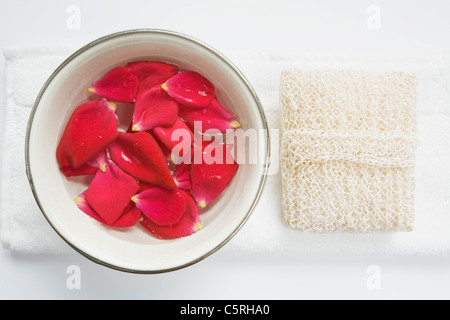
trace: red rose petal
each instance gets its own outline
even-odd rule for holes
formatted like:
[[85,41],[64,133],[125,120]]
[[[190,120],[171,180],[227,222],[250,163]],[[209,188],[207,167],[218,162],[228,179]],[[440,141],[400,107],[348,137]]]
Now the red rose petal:
[[[207,205],[212,202],[221,194],[231,181],[236,172],[237,167],[235,162],[227,163],[227,160],[232,159],[232,156],[230,150],[226,145],[213,142],[204,142],[203,147],[203,159],[198,164],[195,159],[191,167],[191,171],[192,193],[199,207],[203,208]],[[216,156],[215,152],[221,152],[219,161],[214,161]],[[195,148],[200,148],[200,146],[195,146]]]
[[102,223],[102,224],[106,224],[105,220],[93,209],[92,208],[86,200],[86,191],[83,192],[83,193],[78,196],[75,200],[75,202],[80,210],[81,210],[89,216],[94,219]]
[[156,224],[150,219],[143,214],[141,225],[147,230],[157,237],[161,239],[174,239],[188,236],[202,229],[202,222],[199,214],[197,205],[190,195],[185,192],[183,193],[186,203],[186,209],[183,215],[178,223],[174,225],[170,226],[160,226]]
[[166,81],[171,77],[178,73],[178,67],[174,65],[167,63],[161,62],[144,61],[138,62],[129,63],[128,66],[136,75],[138,79],[139,83],[138,93],[137,96],[156,86],[160,85]]
[[146,132],[139,132],[135,133],[120,133],[118,138],[109,146],[110,156],[113,161],[124,171],[136,179],[152,184],[166,188],[171,189],[175,187],[175,185],[166,160],[164,155],[158,144],[152,136]]
[[141,212],[131,201],[128,206],[125,209],[121,216],[114,222],[112,226],[114,227],[121,228],[131,227],[135,225],[139,222],[141,216]]
[[137,181],[137,182],[139,186],[138,194],[139,193],[140,193],[151,188],[159,187],[157,185],[151,184],[141,181]]
[[198,73],[191,71],[185,71],[177,74],[170,78],[164,83],[161,86],[170,96],[181,104],[196,108],[200,108],[207,107],[215,96],[215,87],[210,81]]
[[60,169],[66,177],[82,176],[87,175],[94,175],[98,169],[87,164],[86,164],[75,170],[72,166],[68,165],[69,166],[60,167]]
[[182,164],[177,165],[177,166],[173,175],[177,188],[185,190],[190,190],[191,188],[190,168],[190,164],[180,163]]
[[158,187],[148,189],[132,197],[131,200],[135,203],[137,208],[141,210],[143,214],[156,224],[160,226],[169,226],[174,225],[179,222],[186,208],[186,203],[181,190],[175,188],[175,189],[170,190]]
[[194,140],[194,135],[187,125],[178,117],[175,122],[172,126],[168,127],[157,127],[152,130],[153,133],[158,140],[172,153],[175,147],[179,147],[179,149],[174,156],[181,157],[181,158],[190,153],[192,143]]
[[168,149],[159,139],[155,137],[152,131],[148,131],[146,132],[152,135],[152,136],[158,144],[162,152],[167,163],[172,162],[172,157],[171,150]]
[[86,192],[86,200],[95,212],[103,218],[108,225],[112,225],[122,214],[130,202],[131,197],[138,191],[139,187],[135,179],[124,172],[113,162],[109,161],[105,172],[98,170]]
[[[133,226],[139,221],[141,213],[139,209],[136,208],[134,204],[130,202],[121,215],[111,226],[114,227],[120,227],[120,228]],[[92,208],[86,200],[86,190],[76,198],[75,201],[80,210],[81,210],[89,216],[94,219],[103,224],[107,225],[106,221],[98,214]]]
[[102,151],[95,157],[95,158],[87,163],[89,165],[95,168],[97,168],[104,172],[106,171],[106,167],[108,163],[108,159],[106,151],[106,149]]
[[111,143],[118,137],[117,126],[117,121],[115,111],[115,105],[105,100],[96,100],[84,104],[78,107],[73,113],[70,118],[57,148],[56,154],[58,162],[61,168],[69,166],[75,169],[78,169],[94,158]]
[[223,119],[232,121],[235,120],[235,116],[233,115],[224,108],[220,103],[217,98],[216,96],[211,102],[208,107],[209,111],[214,114],[218,117]]
[[129,68],[123,68],[119,67],[114,69],[109,72],[99,81],[94,83],[91,88],[87,90],[101,97],[112,100],[118,102],[134,102],[137,93],[138,87],[138,79],[134,72]]
[[101,151],[94,159],[89,161],[84,165],[77,169],[70,166],[61,167],[60,170],[64,173],[66,177],[78,176],[89,175],[95,175],[97,169],[101,169],[103,172],[106,170],[107,160],[106,150]]
[[177,118],[178,114],[178,103],[172,99],[158,86],[157,86],[141,94],[136,98],[135,107],[133,115],[133,122],[132,131],[145,131],[161,126],[172,126]]
[[[208,107],[201,109],[197,109],[182,107],[179,110],[179,117],[184,120],[191,130],[195,131],[199,131],[198,133],[204,134],[208,130],[218,130],[223,133],[225,133],[229,130],[233,130],[240,127],[240,123],[236,119],[236,118],[223,108],[215,97],[211,102]],[[201,122],[201,127],[195,124],[196,121]]]

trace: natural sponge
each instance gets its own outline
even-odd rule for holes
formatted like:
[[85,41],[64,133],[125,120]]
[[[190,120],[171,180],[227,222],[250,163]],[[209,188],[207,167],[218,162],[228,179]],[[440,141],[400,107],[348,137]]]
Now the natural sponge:
[[285,71],[282,75],[280,90],[282,113],[281,170],[282,180],[282,208],[284,221],[293,228],[314,232],[381,232],[412,231],[414,222],[414,178],[416,143],[416,88],[414,76],[399,72],[387,72],[379,73],[350,70],[305,70],[294,68]]

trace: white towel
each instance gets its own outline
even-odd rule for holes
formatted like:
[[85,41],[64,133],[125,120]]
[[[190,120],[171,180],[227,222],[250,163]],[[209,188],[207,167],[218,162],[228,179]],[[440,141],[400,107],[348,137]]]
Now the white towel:
[[[418,81],[418,125],[419,143],[416,162],[416,219],[414,231],[407,233],[375,234],[311,234],[291,229],[283,224],[281,210],[281,185],[280,176],[275,167],[271,168],[271,173],[261,199],[250,219],[241,230],[222,250],[244,252],[280,252],[300,254],[402,254],[412,255],[425,254],[433,255],[450,253],[450,162],[450,57],[382,57],[327,55],[287,53],[225,52],[226,56],[236,64],[253,85],[264,107],[271,129],[280,128],[279,84],[281,73],[285,68],[295,66],[312,69],[323,68],[343,68],[385,71],[402,71],[416,74]],[[30,191],[25,171],[24,156],[24,139],[29,112],[40,89],[48,77],[59,64],[73,52],[75,48],[47,47],[20,47],[5,49],[6,65],[6,117],[2,155],[3,164],[1,181],[0,236],[3,246],[19,252],[36,253],[62,253],[73,252],[71,248],[58,237],[40,212]],[[277,148],[277,141],[272,141],[272,147]]]

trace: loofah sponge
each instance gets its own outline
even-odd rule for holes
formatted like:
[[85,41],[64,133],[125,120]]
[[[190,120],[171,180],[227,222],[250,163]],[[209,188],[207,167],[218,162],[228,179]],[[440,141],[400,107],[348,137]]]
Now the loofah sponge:
[[414,222],[414,178],[416,143],[416,88],[414,76],[403,73],[376,73],[348,70],[332,70],[310,71],[293,68],[284,72],[281,80],[280,95],[282,110],[281,170],[282,178],[282,208],[284,221],[293,228],[309,232],[383,232],[412,231]]

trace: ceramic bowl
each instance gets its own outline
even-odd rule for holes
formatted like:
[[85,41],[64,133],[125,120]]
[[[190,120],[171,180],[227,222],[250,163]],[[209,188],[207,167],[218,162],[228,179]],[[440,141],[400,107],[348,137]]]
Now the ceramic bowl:
[[[59,66],[44,85],[31,112],[26,137],[26,163],[28,179],[37,203],[46,219],[56,232],[76,251],[95,262],[114,269],[135,273],[158,273],[172,271],[189,266],[204,259],[224,246],[242,227],[249,218],[258,201],[265,183],[269,156],[269,140],[267,124],[262,107],[253,89],[242,73],[223,55],[208,45],[191,37],[167,30],[141,29],[121,32],[103,37],[81,48]],[[233,181],[224,192],[202,215],[203,229],[190,236],[173,240],[159,240],[139,225],[124,229],[111,228],[101,224],[81,212],[74,203],[74,199],[88,187],[85,178],[68,179],[59,171],[55,151],[66,124],[74,109],[89,98],[88,87],[110,70],[131,61],[160,60],[176,64],[182,69],[196,71],[208,78],[215,86],[218,99],[239,117],[243,130],[250,129],[266,132],[257,140],[258,163],[241,165]]]

